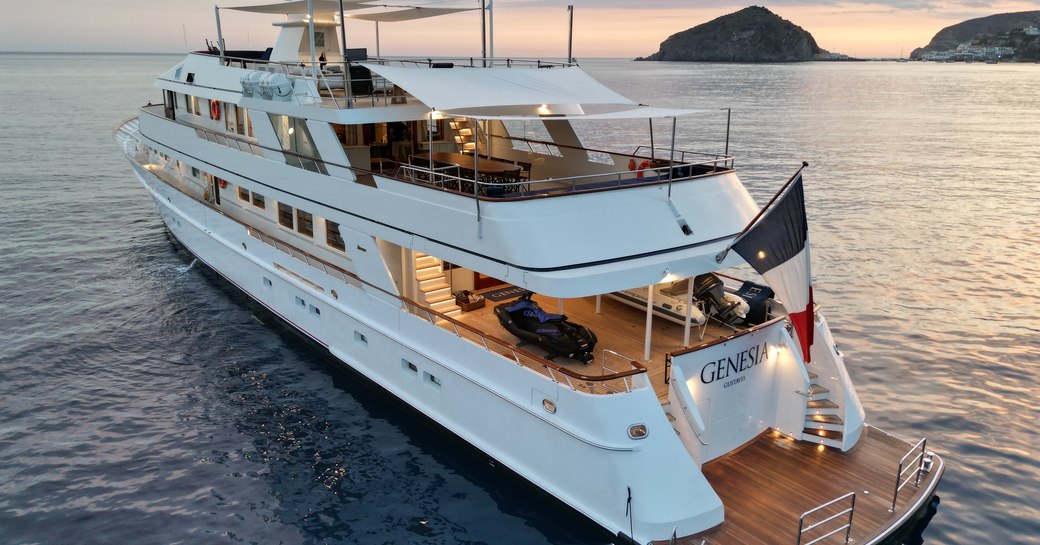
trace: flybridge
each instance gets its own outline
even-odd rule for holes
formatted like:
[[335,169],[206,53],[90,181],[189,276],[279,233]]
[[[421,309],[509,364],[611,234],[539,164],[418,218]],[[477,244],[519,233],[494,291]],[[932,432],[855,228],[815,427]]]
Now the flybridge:
[[[214,7],[218,34],[217,48],[222,58],[226,53],[220,18],[220,9],[254,13],[280,14],[286,16],[287,21],[274,23],[283,29],[283,35],[271,53],[270,60],[285,61],[300,57],[299,53],[308,53],[313,67],[319,59],[325,61],[343,61],[342,51],[347,51],[346,19],[370,21],[376,23],[376,58],[380,57],[379,51],[378,28],[379,23],[400,22],[448,15],[480,9],[483,14],[483,8],[403,6],[399,9],[387,11],[384,5],[377,4],[372,0],[296,0],[292,1],[258,5]],[[336,48],[336,34],[335,30],[338,25],[341,49]],[[481,34],[483,38],[485,28],[482,22]]]

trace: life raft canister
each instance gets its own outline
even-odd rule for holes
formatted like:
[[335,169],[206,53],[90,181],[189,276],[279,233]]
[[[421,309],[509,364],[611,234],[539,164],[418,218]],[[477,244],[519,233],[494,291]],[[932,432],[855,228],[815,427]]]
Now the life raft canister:
[[220,102],[216,100],[210,100],[210,109],[211,119],[216,120],[220,120],[221,116],[221,111]]
[[[636,174],[637,178],[644,178],[644,171],[650,167],[650,161],[644,161],[639,164],[637,173]],[[634,163],[634,160],[631,161]]]

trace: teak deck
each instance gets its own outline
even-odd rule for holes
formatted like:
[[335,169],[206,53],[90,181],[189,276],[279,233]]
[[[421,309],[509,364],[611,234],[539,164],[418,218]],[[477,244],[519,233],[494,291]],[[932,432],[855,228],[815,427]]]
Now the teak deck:
[[[931,472],[922,474],[919,486],[910,481],[899,493],[896,511],[890,512],[900,458],[914,445],[875,428],[867,427],[857,446],[848,452],[791,439],[774,432],[766,432],[741,449],[704,465],[702,471],[722,500],[725,507],[725,520],[720,526],[692,537],[681,539],[677,543],[699,545],[704,538],[709,545],[732,544],[797,544],[800,517],[805,512],[850,492],[856,492],[851,543],[866,544],[876,539],[926,499],[941,475],[942,467],[937,460]],[[801,542],[805,543],[826,533],[821,526],[820,531],[805,534]],[[844,531],[820,543],[844,543]],[[817,521],[841,510],[835,509],[821,511]],[[837,522],[827,528],[835,528],[842,524]]]
[[[601,299],[601,313],[595,313],[595,297],[564,299],[564,313],[570,320],[590,328],[598,337],[595,353],[596,361],[588,366],[566,358],[555,358],[555,363],[581,373],[597,375],[602,373],[600,367],[604,349],[613,351],[646,365],[648,377],[658,397],[663,400],[668,399],[667,386],[664,382],[666,354],[683,349],[683,326],[654,315],[651,356],[649,361],[643,361],[646,312],[627,305],[604,295]],[[487,306],[477,310],[463,313],[458,320],[506,341],[517,342],[517,338],[504,329],[493,312],[493,307],[504,301],[487,301]],[[691,343],[695,345],[733,334],[733,330],[709,323],[703,339],[699,339],[698,328],[695,323],[691,333]],[[557,299],[535,294],[534,299],[547,313],[557,313]],[[616,372],[631,369],[617,358],[607,358],[608,366]],[[523,344],[524,349],[539,354],[545,353],[531,344]]]

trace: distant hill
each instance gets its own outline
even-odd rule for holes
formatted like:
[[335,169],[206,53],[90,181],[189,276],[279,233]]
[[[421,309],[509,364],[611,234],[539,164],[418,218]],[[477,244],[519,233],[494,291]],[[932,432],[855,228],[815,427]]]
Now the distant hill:
[[913,50],[911,58],[920,59],[925,53],[943,51],[955,49],[959,44],[970,41],[977,37],[994,34],[1004,33],[1032,26],[1040,26],[1040,11],[1019,12],[999,14],[968,20],[945,28],[939,31],[926,46]]
[[800,27],[780,17],[763,7],[752,6],[673,35],[661,43],[659,51],[647,57],[635,60],[714,62],[794,62],[811,60],[813,56],[826,52],[819,47],[811,34]]

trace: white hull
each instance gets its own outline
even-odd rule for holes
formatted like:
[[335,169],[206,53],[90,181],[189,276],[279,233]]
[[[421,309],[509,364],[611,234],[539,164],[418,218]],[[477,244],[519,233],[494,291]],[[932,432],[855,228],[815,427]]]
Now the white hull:
[[[680,536],[722,523],[722,504],[672,430],[652,389],[640,384],[632,392],[607,396],[585,394],[549,381],[545,377],[453,334],[378,298],[309,267],[249,235],[243,226],[218,214],[167,185],[147,171],[134,164],[138,179],[151,193],[169,230],[187,249],[239,289],[322,346],[347,365],[502,464],[615,534],[634,528],[637,542],[664,538],[676,528]],[[629,424],[645,423],[652,433],[637,443],[625,434]],[[552,399],[558,409],[551,415],[542,408],[542,399]],[[632,498],[631,525],[626,510],[630,488]],[[324,292],[315,289],[299,277],[325,288]],[[339,299],[329,296],[334,289]]]

